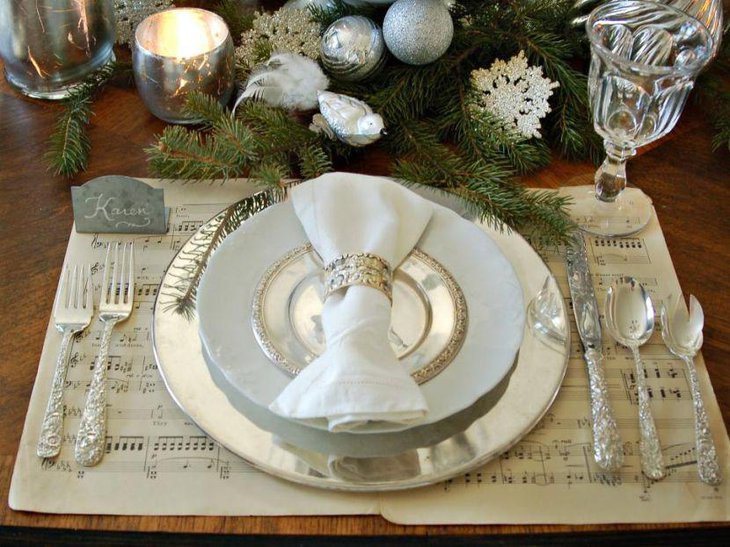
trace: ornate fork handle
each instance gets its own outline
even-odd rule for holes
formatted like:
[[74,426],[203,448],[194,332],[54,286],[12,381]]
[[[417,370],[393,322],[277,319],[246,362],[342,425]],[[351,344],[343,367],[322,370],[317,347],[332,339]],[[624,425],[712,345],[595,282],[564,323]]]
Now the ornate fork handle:
[[692,398],[695,422],[696,450],[699,475],[702,481],[711,485],[719,485],[722,480],[722,475],[717,458],[717,452],[712,438],[707,415],[705,410],[695,366],[691,357],[685,355],[682,359],[686,362],[689,378],[689,382]]
[[646,384],[642,362],[637,347],[631,347],[636,367],[636,381],[638,396],[640,437],[640,453],[642,470],[646,476],[652,479],[660,479],[665,475],[663,457],[653,416],[651,411],[649,397]]
[[588,349],[584,356],[588,371],[590,391],[592,423],[593,427],[593,446],[595,462],[603,469],[610,471],[617,471],[623,463],[623,451],[622,442],[609,400],[607,387],[601,362],[603,358],[600,352],[594,349]]
[[104,326],[101,341],[101,345],[96,362],[75,445],[75,458],[78,463],[85,466],[94,466],[102,459],[106,437],[106,410],[108,389],[107,384],[107,357],[112,331],[118,320],[114,318],[109,319],[102,319]]
[[41,428],[41,432],[37,446],[37,456],[44,458],[51,458],[56,456],[60,453],[64,418],[63,409],[65,378],[66,380],[71,345],[71,341],[75,333],[72,329],[68,329],[63,331],[63,336],[56,363],[52,386]]

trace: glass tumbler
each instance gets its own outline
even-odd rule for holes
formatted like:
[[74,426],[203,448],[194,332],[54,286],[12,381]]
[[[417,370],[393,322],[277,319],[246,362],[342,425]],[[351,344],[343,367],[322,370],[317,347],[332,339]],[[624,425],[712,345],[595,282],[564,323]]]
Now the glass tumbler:
[[37,98],[50,99],[61,99],[67,96],[74,85],[82,81],[91,73],[113,59],[113,46],[115,38],[114,0],[1,0],[0,5],[0,56],[3,60],[6,79],[13,86],[26,95]]

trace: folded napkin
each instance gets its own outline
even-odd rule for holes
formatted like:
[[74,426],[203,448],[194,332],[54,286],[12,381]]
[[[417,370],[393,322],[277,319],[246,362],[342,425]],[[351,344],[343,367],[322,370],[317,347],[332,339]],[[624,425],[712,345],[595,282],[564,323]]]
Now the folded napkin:
[[298,457],[310,467],[324,476],[337,478],[353,482],[403,481],[418,476],[421,471],[421,466],[417,450],[413,449],[391,456],[360,457],[331,455],[309,450],[290,443],[275,435],[272,438],[274,444]]
[[[427,404],[418,386],[399,362],[388,340],[391,315],[391,302],[384,292],[368,286],[353,285],[333,293],[325,300],[321,318],[326,341],[326,351],[301,371],[270,405],[270,409],[283,417],[326,424],[330,431],[356,430],[373,421],[413,425],[423,419],[427,411]],[[387,179],[343,173],[333,173],[306,182],[290,191],[294,209],[311,243],[326,265],[346,253],[369,252],[387,261],[393,270],[403,261],[419,239],[432,215],[433,207],[429,201]]]

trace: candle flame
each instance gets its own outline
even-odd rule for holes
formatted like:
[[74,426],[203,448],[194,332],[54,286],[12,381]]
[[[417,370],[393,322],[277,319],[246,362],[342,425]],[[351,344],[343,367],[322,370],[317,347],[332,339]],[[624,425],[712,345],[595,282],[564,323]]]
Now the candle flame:
[[156,51],[161,55],[182,58],[194,57],[212,51],[220,41],[220,37],[213,27],[198,13],[185,10],[172,10],[162,14],[157,35]]

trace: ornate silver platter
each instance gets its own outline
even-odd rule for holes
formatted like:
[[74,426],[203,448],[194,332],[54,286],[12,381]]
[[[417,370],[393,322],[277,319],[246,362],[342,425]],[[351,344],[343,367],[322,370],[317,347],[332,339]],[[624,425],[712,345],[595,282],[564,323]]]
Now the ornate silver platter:
[[[466,302],[463,293],[451,274],[436,259],[415,248],[396,271],[394,276],[392,324],[389,337],[393,350],[418,384],[429,380],[447,367],[461,347],[466,333],[468,318]],[[287,253],[269,268],[256,289],[253,301],[251,320],[256,340],[274,365],[294,376],[326,349],[321,323],[322,298],[324,277],[321,260],[310,244],[304,244]]]
[[[566,370],[570,342],[567,336],[561,345],[545,339],[536,329],[526,328],[517,359],[508,378],[471,406],[446,420],[402,432],[364,435],[335,434],[310,428],[285,420],[282,427],[270,418],[271,413],[247,400],[208,367],[198,333],[199,326],[194,296],[197,282],[213,249],[246,215],[238,213],[263,209],[272,202],[268,197],[259,195],[243,206],[239,204],[225,211],[203,226],[180,251],[168,268],[155,304],[153,320],[153,345],[156,362],[171,396],[199,427],[219,443],[261,470],[281,478],[315,487],[353,491],[378,491],[403,489],[432,484],[460,474],[483,464],[512,446],[538,423],[556,396]],[[498,232],[482,225],[514,267],[527,300],[539,292],[549,271],[538,255],[518,234]],[[568,319],[565,303],[555,283],[550,289],[565,325]]]

